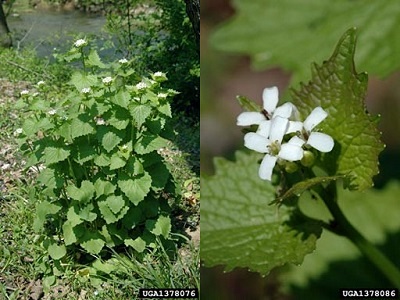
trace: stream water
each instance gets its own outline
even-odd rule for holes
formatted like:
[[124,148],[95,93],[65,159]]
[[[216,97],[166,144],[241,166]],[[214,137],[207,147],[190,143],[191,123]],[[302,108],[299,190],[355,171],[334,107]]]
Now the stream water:
[[[18,15],[11,15],[8,19],[9,26],[14,35],[13,42],[16,47],[22,48],[28,45],[32,45],[36,49],[39,56],[45,56],[50,55],[55,47],[69,48],[75,35],[79,33],[86,35],[92,34],[105,36],[103,29],[106,22],[106,17],[99,15],[93,16],[77,11],[63,11],[41,10],[33,10],[31,11],[22,13]],[[71,43],[67,44],[69,40]]]

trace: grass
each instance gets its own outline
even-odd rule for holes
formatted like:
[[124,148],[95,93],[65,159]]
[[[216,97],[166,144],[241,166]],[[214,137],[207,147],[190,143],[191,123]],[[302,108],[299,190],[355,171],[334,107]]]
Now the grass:
[[17,53],[12,50],[5,50],[0,53],[0,59],[6,63],[0,65],[0,156],[0,299],[134,299],[139,288],[200,288],[198,228],[199,224],[199,175],[198,170],[199,126],[188,126],[184,116],[175,117],[174,127],[178,133],[177,138],[163,152],[164,158],[171,162],[173,176],[180,185],[184,195],[173,210],[174,227],[177,231],[176,238],[180,243],[179,249],[172,254],[159,243],[156,249],[141,257],[136,257],[130,252],[112,252],[111,259],[106,262],[97,261],[94,265],[79,265],[72,257],[66,262],[65,271],[56,277],[52,276],[48,268],[53,266],[44,249],[39,243],[40,237],[32,228],[35,212],[35,206],[40,198],[35,181],[35,174],[31,172],[23,173],[23,157],[20,156],[13,132],[21,125],[21,115],[13,107],[20,91],[29,87],[42,80],[44,74],[55,88],[50,92],[56,94],[62,92],[59,82],[67,77],[69,70],[63,66],[51,65],[46,61],[37,58],[33,52],[28,50]]

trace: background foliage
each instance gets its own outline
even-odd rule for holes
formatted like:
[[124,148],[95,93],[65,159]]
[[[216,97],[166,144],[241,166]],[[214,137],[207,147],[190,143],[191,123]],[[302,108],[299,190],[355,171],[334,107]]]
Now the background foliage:
[[389,0],[379,1],[372,4],[360,1],[337,0],[333,1],[303,0],[295,3],[289,0],[280,1],[276,0],[261,0],[251,1],[237,0],[233,1],[237,14],[213,34],[212,41],[215,47],[225,51],[244,54],[251,56],[253,65],[258,68],[265,68],[277,65],[293,73],[292,83],[295,85],[309,76],[309,64],[314,61],[321,61],[329,55],[333,46],[346,29],[353,27],[359,28],[359,39],[357,55],[355,61],[359,69],[381,77],[386,76],[399,68],[400,55],[397,50],[399,41],[395,37],[400,7],[396,2]]
[[167,73],[169,80],[167,86],[180,92],[172,102],[172,106],[175,111],[185,112],[192,117],[194,122],[198,121],[199,115],[199,97],[200,74],[199,52],[193,29],[185,10],[185,4],[183,0],[150,1],[136,0],[115,0],[114,5],[106,6],[108,17],[108,27],[116,36],[120,45],[119,49],[124,49],[124,55],[135,60],[136,69],[140,72],[157,71],[162,70]]

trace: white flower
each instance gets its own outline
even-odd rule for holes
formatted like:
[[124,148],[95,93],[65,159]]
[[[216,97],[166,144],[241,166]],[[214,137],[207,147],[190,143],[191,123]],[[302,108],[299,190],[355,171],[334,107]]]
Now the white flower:
[[122,59],[120,59],[119,62],[120,64],[124,64],[128,63],[128,60],[124,58]]
[[96,119],[96,124],[99,125],[105,125],[106,124],[104,119],[99,117],[97,118]]
[[45,84],[45,81],[41,80],[42,81],[37,82],[37,86],[40,86]]
[[147,88],[147,84],[144,82],[138,82],[140,83],[136,84],[136,88],[139,90]]
[[168,94],[166,93],[158,93],[157,97],[160,98],[167,98]]
[[[283,118],[298,117],[298,112],[296,107],[292,103],[288,102],[276,108],[279,100],[279,92],[277,87],[272,87],[270,88],[265,88],[263,91],[263,110],[260,112],[244,112],[239,115],[237,119],[237,126],[261,125],[259,126],[264,128],[262,129],[264,132],[268,132],[271,125],[271,120],[278,116]],[[288,129],[286,133],[290,133],[295,132],[301,130],[302,126],[302,122],[293,121],[289,121]]]
[[106,77],[102,79],[102,82],[107,85],[108,84],[110,84],[112,80],[112,78],[110,77]]
[[86,94],[90,93],[91,90],[90,87],[85,87],[87,88],[83,88],[81,91],[81,93]]
[[166,75],[162,72],[159,71],[154,73],[154,77],[163,77]]
[[319,132],[312,132],[313,129],[319,124],[328,116],[327,112],[320,107],[316,107],[310,114],[306,119],[303,124],[304,131],[302,132],[302,136],[307,145],[309,145],[321,152],[329,152],[333,149],[334,145],[334,141],[332,137],[326,134]]
[[244,138],[246,147],[255,151],[266,154],[261,163],[259,170],[259,175],[261,179],[267,180],[271,180],[273,169],[278,159],[281,159],[289,161],[297,161],[302,159],[304,152],[302,147],[305,142],[297,136],[291,138],[288,143],[282,144],[282,140],[289,126],[289,120],[278,116],[273,118],[271,122],[270,131],[267,136],[262,133],[247,133]]
[[14,131],[14,136],[18,136],[18,135],[22,134],[23,130],[22,128],[19,128]]
[[88,42],[84,39],[78,39],[74,44],[74,46],[78,48],[86,45],[87,43]]
[[23,95],[28,95],[29,94],[29,90],[22,90],[20,93],[21,97]]
[[55,115],[57,111],[55,110],[57,109],[53,109],[47,112],[49,113],[47,114],[51,115]]

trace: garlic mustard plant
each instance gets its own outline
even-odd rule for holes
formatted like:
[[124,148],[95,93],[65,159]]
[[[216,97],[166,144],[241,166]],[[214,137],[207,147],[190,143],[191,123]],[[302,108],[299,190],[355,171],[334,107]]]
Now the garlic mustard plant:
[[[373,265],[370,279],[379,279],[374,283],[385,282],[386,286],[400,289],[400,270],[394,256],[387,256],[394,248],[388,244],[377,246],[367,239],[372,231],[390,232],[379,220],[375,220],[376,227],[371,226],[378,207],[386,218],[393,209],[393,202],[376,191],[368,191],[374,184],[374,176],[379,173],[378,157],[385,146],[381,140],[381,133],[377,127],[378,116],[371,115],[366,108],[365,97],[368,85],[368,75],[364,72],[357,74],[354,61],[356,46],[356,28],[351,28],[344,33],[331,57],[320,64],[312,63],[311,78],[290,89],[291,104],[278,105],[278,88],[264,89],[262,107],[245,97],[238,96],[239,103],[246,111],[237,117],[237,125],[246,126],[244,140],[245,147],[263,154],[258,174],[256,170],[260,155],[246,151],[236,151],[234,161],[221,159],[215,160],[216,175],[202,178],[202,222],[204,239],[202,235],[202,258],[206,266],[226,265],[225,270],[230,271],[237,267],[244,268],[266,275],[274,268],[287,264],[301,265],[306,255],[310,254],[310,259],[302,269],[308,271],[316,262],[321,263],[319,254],[314,261],[312,257],[317,245],[316,241],[328,231],[353,243],[369,262]],[[370,207],[365,196],[368,192],[372,196],[369,201],[373,203],[379,202],[372,214],[367,207],[362,216],[363,206]],[[236,45],[240,43],[232,25],[229,21],[228,34]],[[244,39],[242,45],[249,45],[252,54],[257,53],[256,45]],[[339,240],[331,238],[332,244],[327,244],[328,238],[323,243],[337,248]],[[244,21],[253,17],[254,10],[248,10],[253,14],[236,18]],[[255,31],[256,26],[252,26],[247,33],[259,36]],[[267,34],[264,44],[273,44]],[[366,193],[353,195],[352,191],[361,191]],[[241,47],[240,53],[247,53]],[[279,216],[275,211],[279,207]],[[343,251],[347,255],[347,246]],[[357,263],[361,261],[357,254]],[[227,39],[222,39],[225,46]],[[378,269],[382,274],[375,274]],[[327,273],[320,273],[325,278]]]
[[[65,61],[81,63],[71,76],[66,94],[58,99],[47,99],[45,90],[40,89],[35,99],[28,90],[22,91],[17,106],[26,110],[26,118],[21,128],[15,132],[27,161],[26,168],[38,170],[38,189],[42,199],[37,205],[37,215],[32,228],[40,235],[39,244],[46,249],[52,261],[60,261],[70,254],[84,252],[95,259],[111,257],[110,249],[127,249],[139,255],[155,247],[156,239],[171,240],[171,205],[180,196],[165,160],[156,151],[166,146],[173,134],[169,121],[172,116],[169,101],[177,92],[162,86],[162,82],[168,79],[163,72],[155,78],[153,74],[140,78],[136,71],[128,66],[122,68],[117,64],[106,65],[86,40],[77,40],[66,55],[59,57]],[[63,272],[63,264],[57,263],[59,273]]]

